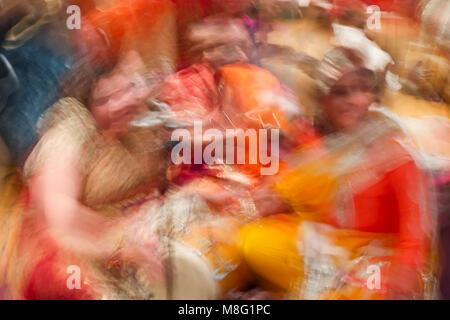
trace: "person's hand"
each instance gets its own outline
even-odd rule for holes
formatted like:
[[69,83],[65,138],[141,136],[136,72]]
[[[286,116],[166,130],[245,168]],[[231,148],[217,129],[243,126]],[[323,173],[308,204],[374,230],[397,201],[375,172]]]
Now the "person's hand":
[[231,204],[235,203],[238,196],[237,194],[223,187],[219,184],[208,181],[204,181],[197,184],[194,189],[195,193],[197,194],[213,206],[221,208],[228,206]]
[[267,216],[275,214],[284,213],[291,211],[290,210],[289,206],[273,191],[267,188],[261,188],[256,191],[253,195],[253,200],[256,206],[258,212],[262,217]]
[[156,238],[143,243],[126,246],[119,251],[115,258],[116,259],[120,260],[124,267],[131,267],[137,269],[142,269],[148,278],[154,283],[162,283],[165,278],[165,265],[166,257],[163,243]]

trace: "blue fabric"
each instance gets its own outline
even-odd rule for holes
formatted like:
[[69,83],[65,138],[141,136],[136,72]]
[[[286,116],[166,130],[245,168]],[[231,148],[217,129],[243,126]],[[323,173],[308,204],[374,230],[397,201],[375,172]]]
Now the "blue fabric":
[[13,67],[18,77],[20,84],[19,89],[9,97],[6,105],[0,116],[0,134],[10,150],[14,164],[20,166],[38,138],[36,124],[41,114],[59,99],[60,85],[62,80],[69,70],[73,62],[73,58],[67,45],[55,42],[55,48],[51,48],[46,45],[48,34],[44,28],[40,33],[17,49],[9,50],[0,49],[0,53],[5,55]]

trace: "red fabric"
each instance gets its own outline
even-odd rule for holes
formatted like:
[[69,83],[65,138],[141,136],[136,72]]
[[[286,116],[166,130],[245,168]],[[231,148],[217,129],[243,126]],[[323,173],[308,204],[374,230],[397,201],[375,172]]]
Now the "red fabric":
[[364,0],[364,1],[368,6],[373,5],[377,5],[379,8],[380,6],[381,11],[392,11],[395,0]]
[[172,0],[176,7],[178,12],[179,19],[183,20],[191,16],[198,16],[203,17],[212,12],[212,0]]
[[[27,300],[89,300],[93,299],[89,289],[81,279],[81,289],[69,289],[67,285],[67,280],[71,274],[66,273],[66,268],[74,262],[70,261],[63,261],[56,251],[50,250],[50,253],[40,259],[32,271],[24,291],[24,298]],[[82,275],[83,269],[81,272],[81,277]]]
[[335,16],[341,16],[344,10],[349,8],[361,10],[365,12],[367,6],[375,5],[379,7],[381,11],[388,12],[394,12],[406,14],[411,13],[412,9],[416,4],[417,0],[333,0],[333,7],[330,13]]
[[205,115],[218,108],[218,93],[216,83],[214,70],[208,65],[203,63],[199,63],[178,72],[174,75],[168,78],[161,89],[161,94],[164,98],[164,102],[170,105],[174,111],[191,111],[195,114],[201,115]]
[[419,0],[333,0],[333,5],[332,14],[336,16],[340,16],[344,8],[349,8],[360,9],[365,11],[365,6],[375,5],[379,7],[381,11],[390,12],[394,12],[406,15],[410,15],[414,14],[414,8],[417,4]]
[[[23,268],[22,291],[23,298],[27,300],[88,300],[93,299],[92,288],[89,283],[84,281],[89,275],[87,269],[84,264],[80,259],[69,253],[62,250],[52,238],[37,217],[32,216],[24,219],[21,227],[18,251],[20,256],[27,258],[26,263]],[[67,282],[71,274],[67,273],[67,268],[72,265],[80,266],[80,289],[68,289]]]
[[[89,284],[85,283],[86,275],[86,270],[79,259],[64,253],[58,246],[55,240],[52,239],[46,230],[42,221],[39,222],[39,218],[35,216],[31,216],[23,219],[20,229],[18,252],[20,256],[26,256],[27,260],[23,270],[22,289],[22,297],[27,300],[89,300],[93,299],[92,289]],[[81,289],[67,289],[67,279],[71,276],[67,272],[67,267],[71,265],[77,265],[81,267]],[[21,193],[21,202],[25,210],[30,210],[30,193],[28,188],[24,187]]]
[[376,5],[380,7],[381,11],[390,11],[407,16],[414,16],[416,6],[418,5],[420,0],[364,0],[369,5]]
[[344,14],[346,9],[355,9],[363,11],[365,11],[365,5],[366,5],[363,1],[357,0],[333,0],[333,6],[330,12],[331,15],[337,17],[342,17]]
[[[415,268],[422,268],[425,262],[423,254],[428,245],[426,232],[430,223],[427,209],[420,206],[424,202],[425,179],[422,173],[412,160],[385,175],[382,180],[363,191],[353,195],[354,212],[353,229],[366,232],[394,234],[398,236],[397,250],[394,255],[396,262],[409,265]],[[337,224],[335,219],[331,218],[333,224]]]

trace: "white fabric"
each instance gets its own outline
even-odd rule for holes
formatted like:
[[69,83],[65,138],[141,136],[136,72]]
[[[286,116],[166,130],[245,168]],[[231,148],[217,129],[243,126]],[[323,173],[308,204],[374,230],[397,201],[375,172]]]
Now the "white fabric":
[[359,51],[365,57],[365,66],[369,69],[375,71],[384,71],[387,65],[394,62],[390,55],[378,47],[376,43],[368,39],[362,30],[352,27],[337,24],[333,24],[333,29],[335,36],[334,40],[338,46],[342,46]]

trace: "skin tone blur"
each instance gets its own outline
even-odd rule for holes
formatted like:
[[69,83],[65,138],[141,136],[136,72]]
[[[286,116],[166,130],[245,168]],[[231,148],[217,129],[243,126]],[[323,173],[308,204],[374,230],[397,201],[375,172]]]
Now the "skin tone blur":
[[146,108],[143,101],[147,91],[145,87],[141,87],[137,84],[130,81],[129,78],[121,74],[117,74],[110,77],[100,80],[93,94],[93,100],[91,108],[92,115],[101,129],[104,135],[114,138],[119,137],[127,131],[129,123],[138,115],[145,112]]
[[[69,154],[59,155],[51,155],[30,181],[31,198],[36,209],[44,215],[46,223],[49,229],[63,246],[84,254],[100,258],[109,258],[116,248],[111,243],[102,240],[104,235],[113,230],[117,221],[107,218],[81,203],[83,176],[76,160],[83,156],[81,150],[72,150]],[[142,84],[138,85],[131,81],[130,77],[118,72],[115,72],[100,80],[95,87],[91,98],[92,104],[90,110],[100,130],[105,137],[112,139],[118,138],[128,130],[130,121],[144,110],[144,101],[151,89]],[[149,276],[155,279],[161,279],[163,275],[162,259],[151,254],[154,250],[147,250],[159,246],[159,241],[144,243],[139,247],[122,248],[119,254],[134,263],[143,263],[148,266]]]
[[373,85],[370,80],[355,72],[344,74],[330,90],[330,94],[323,99],[322,107],[328,119],[336,130],[347,130],[353,127],[366,117],[371,104],[375,102],[376,95],[373,91]]

